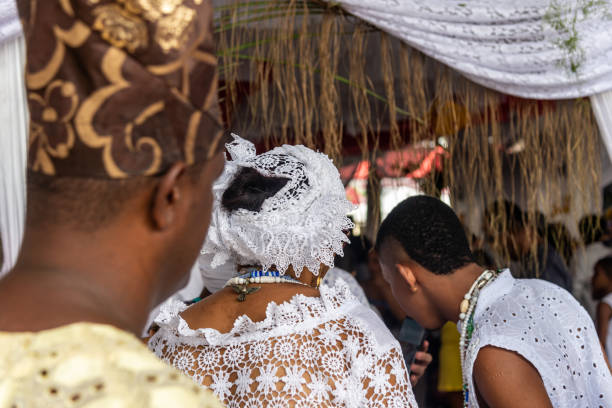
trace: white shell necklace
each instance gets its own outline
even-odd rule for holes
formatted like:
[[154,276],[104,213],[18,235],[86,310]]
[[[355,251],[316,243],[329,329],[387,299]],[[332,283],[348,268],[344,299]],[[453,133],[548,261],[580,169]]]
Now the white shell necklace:
[[247,285],[267,283],[289,283],[312,287],[312,286],[286,275],[282,275],[282,277],[278,271],[264,271],[254,270],[249,273],[230,279],[223,287],[231,287],[238,294],[237,301],[242,302],[245,300],[247,295],[251,294],[262,288],[258,286],[250,287]]
[[464,400],[463,407],[468,407],[469,399],[468,379],[465,374],[467,371],[465,365],[465,361],[469,344],[474,330],[473,318],[479,295],[481,290],[499,275],[499,271],[485,270],[474,282],[469,290],[464,296],[464,298],[460,304],[460,312],[458,325],[460,326],[460,339],[459,343],[460,351]]

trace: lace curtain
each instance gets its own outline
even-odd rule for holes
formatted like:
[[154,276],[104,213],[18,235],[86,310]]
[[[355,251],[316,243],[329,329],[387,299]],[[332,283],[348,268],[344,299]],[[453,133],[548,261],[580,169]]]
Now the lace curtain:
[[338,4],[352,14],[399,38],[411,46],[457,70],[476,83],[501,92],[531,99],[565,99],[588,96],[612,89],[612,2],[608,0],[599,1],[575,0],[472,0],[463,2],[454,0],[339,0]]

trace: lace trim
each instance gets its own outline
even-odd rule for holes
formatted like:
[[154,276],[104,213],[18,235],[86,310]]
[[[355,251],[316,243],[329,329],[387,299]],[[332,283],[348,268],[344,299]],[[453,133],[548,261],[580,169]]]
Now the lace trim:
[[[256,156],[254,144],[234,135],[235,140],[226,146],[233,160],[227,162],[224,172],[213,186],[215,200],[211,222],[199,261],[203,269],[224,276],[232,272],[231,267],[220,270],[221,265],[231,262],[235,264],[257,264],[267,269],[273,266],[282,274],[292,265],[297,277],[305,267],[317,276],[321,263],[333,268],[335,255],[343,255],[343,243],[349,240],[343,232],[355,226],[346,215],[356,207],[347,199],[337,168],[327,156],[302,146],[285,145]],[[241,167],[250,167],[265,175],[289,178],[289,182],[272,197],[265,200],[259,213],[241,209],[228,214],[220,204],[222,195]]]
[[230,345],[254,340],[264,333],[269,337],[283,336],[307,331],[321,325],[322,321],[328,321],[338,319],[348,315],[348,311],[355,307],[364,307],[361,303],[350,291],[348,284],[342,280],[338,280],[333,287],[320,287],[321,297],[311,297],[300,294],[296,294],[288,301],[282,303],[270,302],[266,308],[266,319],[255,323],[246,315],[239,316],[234,322],[233,328],[228,333],[222,333],[215,329],[209,328],[192,329],[180,315],[188,306],[178,300],[173,300],[163,306],[155,320],[157,324],[169,334],[181,338],[181,342],[187,343],[202,344],[202,337],[211,346]]

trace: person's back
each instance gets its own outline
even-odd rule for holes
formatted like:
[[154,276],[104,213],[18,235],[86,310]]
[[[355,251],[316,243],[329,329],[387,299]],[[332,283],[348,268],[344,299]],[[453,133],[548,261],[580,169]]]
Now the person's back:
[[206,288],[224,276],[227,281],[224,287],[187,309],[180,302],[163,308],[157,320],[159,329],[148,342],[155,353],[215,392],[229,406],[340,406],[344,407],[381,406],[416,407],[400,346],[375,313],[353,295],[345,282],[341,280],[332,288],[321,284],[329,268],[333,267],[336,254],[342,255],[342,244],[348,240],[343,231],[354,227],[346,215],[354,207],[347,199],[337,170],[328,157],[301,146],[283,146],[256,156],[253,143],[238,138],[226,146],[232,158],[214,188],[216,197],[212,223],[200,259]]
[[[17,1],[27,46],[26,80],[30,119],[27,188],[27,214],[22,249],[12,270],[0,282],[0,407],[54,407],[71,406],[104,407],[219,407],[218,399],[175,369],[156,358],[136,336],[140,335],[150,309],[181,287],[206,235],[212,205],[212,184],[223,168],[224,156],[219,150],[223,137],[216,96],[216,65],[212,27],[212,1],[178,1],[162,6],[160,2],[90,1]],[[168,22],[179,18],[183,24],[160,36]]]
[[[237,314],[227,306],[236,303],[235,294],[227,293],[213,299],[213,304],[208,304],[206,299],[179,315],[185,307],[181,302],[166,306],[174,310],[163,310],[157,322],[161,329],[149,340],[149,346],[159,356],[187,373],[198,382],[211,389],[229,407],[263,406],[274,407],[300,406],[309,402],[312,406],[348,407],[379,406],[416,407],[399,345],[375,313],[353,296],[344,282],[338,282],[335,287],[320,287],[321,294],[289,295],[290,289],[272,288],[247,297]],[[216,330],[214,322],[200,318],[205,313],[211,316],[223,316],[234,325],[231,329]],[[251,310],[265,310],[263,317],[257,312]]]
[[537,279],[514,279],[509,270],[505,270],[480,293],[473,319],[473,333],[465,360],[465,376],[471,382],[469,388],[474,389],[472,372],[478,353],[483,347],[490,346],[512,351],[522,356],[534,366],[542,380],[553,407],[580,407],[605,406],[612,401],[612,379],[597,338],[594,325],[586,312],[570,293],[556,285]]
[[147,349],[140,339],[129,333],[109,325],[86,323],[76,323],[34,333],[12,333],[0,332],[0,407],[58,407],[81,406],[120,407],[167,407],[172,406],[212,408],[221,406],[209,391],[197,386],[189,379],[159,359]]

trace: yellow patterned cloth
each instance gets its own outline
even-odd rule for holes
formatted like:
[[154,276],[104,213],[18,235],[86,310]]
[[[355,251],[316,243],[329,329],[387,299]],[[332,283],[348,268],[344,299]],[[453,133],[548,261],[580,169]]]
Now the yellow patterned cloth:
[[456,324],[448,321],[443,327],[441,331],[441,347],[439,357],[439,369],[438,390],[441,392],[455,392],[462,391],[462,376],[459,346],[460,335]]
[[193,407],[217,408],[222,406],[212,393],[200,387],[153,355],[141,341],[131,334],[109,326],[87,323],[79,323],[37,333],[12,333],[0,332],[0,408],[69,407],[104,408]]

